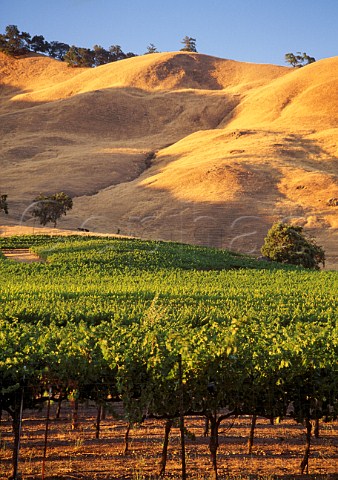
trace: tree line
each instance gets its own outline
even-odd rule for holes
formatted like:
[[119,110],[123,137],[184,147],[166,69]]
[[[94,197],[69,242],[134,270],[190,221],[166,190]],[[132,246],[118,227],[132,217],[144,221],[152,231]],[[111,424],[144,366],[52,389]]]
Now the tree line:
[[[36,35],[32,36],[28,32],[20,31],[16,25],[8,25],[5,30],[5,34],[0,34],[0,51],[12,56],[19,56],[24,55],[30,52],[40,53],[61,61],[65,61],[69,65],[73,67],[95,67],[120,60],[137,56],[137,54],[130,52],[124,53],[120,45],[111,45],[108,50],[100,45],[95,44],[92,49],[88,48],[80,47],[57,41],[48,42],[43,35]],[[305,53],[298,52],[296,53],[285,53],[285,62],[293,67],[301,67],[317,61],[315,58],[310,56]],[[196,44],[196,39],[186,35],[181,42],[183,46],[179,51],[193,52],[197,53]],[[151,43],[147,47],[147,51],[143,54],[159,53],[156,46]]]
[[[120,60],[137,56],[137,54],[130,52],[125,53],[122,49],[120,45],[111,45],[108,50],[99,45],[94,45],[92,49],[88,48],[80,47],[57,41],[48,42],[43,35],[32,35],[26,32],[20,31],[16,25],[8,25],[5,30],[5,34],[0,34],[0,51],[12,56],[20,56],[32,52],[46,55],[57,60],[63,61],[74,67],[95,67]],[[196,52],[196,39],[186,36],[182,41],[183,46],[182,51]],[[158,53],[156,46],[151,43],[147,48],[145,54]]]

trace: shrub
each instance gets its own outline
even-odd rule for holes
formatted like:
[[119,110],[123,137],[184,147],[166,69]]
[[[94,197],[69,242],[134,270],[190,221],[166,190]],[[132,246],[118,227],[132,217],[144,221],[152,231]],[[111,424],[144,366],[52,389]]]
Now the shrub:
[[261,250],[263,255],[274,261],[296,265],[307,268],[320,269],[320,264],[325,265],[325,253],[322,247],[317,245],[314,239],[305,235],[301,226],[295,226],[280,222],[276,222],[268,232]]

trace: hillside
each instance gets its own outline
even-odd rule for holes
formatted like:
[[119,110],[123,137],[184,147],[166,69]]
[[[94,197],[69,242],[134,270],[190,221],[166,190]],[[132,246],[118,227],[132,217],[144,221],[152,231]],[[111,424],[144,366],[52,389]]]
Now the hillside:
[[95,232],[119,233],[157,239],[167,239],[258,253],[267,229],[276,219],[288,219],[306,227],[326,249],[329,267],[337,267],[338,207],[328,205],[329,199],[338,198],[338,119],[338,57],[322,60],[300,69],[243,63],[197,54],[177,52],[141,56],[91,69],[72,69],[60,62],[38,55],[15,59],[0,54],[1,136],[1,190],[9,195],[10,211],[8,218],[1,214],[1,223],[33,225],[29,215],[30,202],[38,194],[63,190],[75,197],[73,211],[59,223],[61,228],[85,227]]

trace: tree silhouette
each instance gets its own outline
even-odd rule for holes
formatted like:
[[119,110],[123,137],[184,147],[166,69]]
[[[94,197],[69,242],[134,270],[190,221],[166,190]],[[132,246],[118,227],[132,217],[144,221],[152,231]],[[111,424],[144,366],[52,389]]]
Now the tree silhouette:
[[196,39],[195,39],[191,37],[185,36],[181,42],[184,46],[180,51],[195,52],[197,52],[196,47]]

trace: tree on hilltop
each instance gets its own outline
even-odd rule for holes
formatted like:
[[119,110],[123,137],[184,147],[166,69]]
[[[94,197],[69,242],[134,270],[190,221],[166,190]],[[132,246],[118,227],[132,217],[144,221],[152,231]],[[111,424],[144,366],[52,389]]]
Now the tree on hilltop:
[[323,248],[317,245],[315,240],[305,235],[301,226],[294,226],[281,222],[276,222],[268,232],[261,250],[262,254],[273,261],[301,266],[306,268],[319,269],[319,264],[325,265],[325,254]]
[[113,45],[106,51],[102,46],[96,45],[91,49],[68,45],[68,44],[56,41],[49,42],[41,35],[35,35],[32,37],[28,32],[20,32],[16,25],[8,25],[4,34],[0,34],[0,51],[12,56],[19,56],[31,52],[47,54],[48,56],[61,61],[66,61],[70,67],[94,67],[120,60],[137,56],[132,52],[124,53],[119,45]]
[[44,226],[48,223],[52,222],[55,228],[58,220],[70,210],[72,209],[73,203],[72,198],[63,192],[61,192],[48,196],[41,194],[34,199],[33,203],[34,207],[32,211],[32,216],[38,218],[39,218],[40,224]]
[[285,62],[289,64],[293,67],[297,67],[299,68],[314,62],[316,61],[315,58],[310,56],[305,53],[297,52],[296,56],[292,53],[289,53],[285,54]]
[[81,47],[77,47],[73,45],[64,56],[64,60],[69,66],[74,67],[92,67],[94,63],[94,53],[91,49]]
[[17,56],[26,54],[29,50],[29,44],[31,36],[26,32],[20,32],[16,25],[8,25],[5,30],[5,34],[0,34],[0,51],[2,51],[8,55]]
[[45,39],[43,35],[34,35],[29,42],[29,46],[31,50],[37,53],[37,52],[44,53],[48,52],[50,45]]
[[110,56],[111,60],[109,61],[115,61],[122,60],[126,58],[126,54],[123,52],[121,47],[119,46],[121,45],[111,45],[109,49],[109,50],[111,57]]
[[196,39],[195,39],[191,37],[185,36],[181,42],[184,46],[180,51],[195,52],[197,52],[196,45]]
[[59,60],[63,61],[66,54],[69,50],[70,49],[70,45],[61,42],[55,41],[53,41],[48,44],[48,55],[53,58]]
[[94,57],[94,66],[98,66],[106,64],[110,62],[111,61],[111,57],[110,52],[103,48],[102,46],[98,45],[94,45],[93,49]]
[[155,45],[151,43],[147,46],[147,52],[144,53],[146,54],[159,53]]

